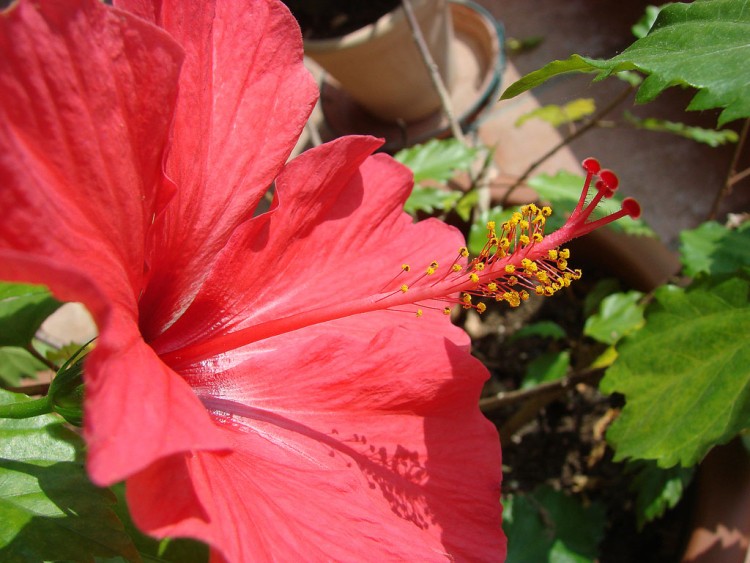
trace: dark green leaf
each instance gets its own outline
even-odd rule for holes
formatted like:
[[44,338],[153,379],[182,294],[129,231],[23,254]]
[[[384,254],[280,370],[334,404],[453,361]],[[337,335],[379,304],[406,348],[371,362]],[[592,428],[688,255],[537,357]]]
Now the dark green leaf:
[[542,383],[562,379],[567,373],[570,367],[570,352],[566,350],[556,352],[548,352],[544,353],[529,363],[521,388],[525,389],[533,387]]
[[564,329],[558,324],[552,321],[541,321],[530,324],[524,326],[513,334],[510,340],[512,341],[528,337],[535,336],[556,339],[564,339],[566,336]]
[[477,152],[476,148],[469,147],[455,139],[431,139],[427,143],[404,149],[395,154],[394,158],[411,169],[414,174],[414,182],[418,185],[427,180],[445,181],[451,178],[456,170],[468,170],[473,162]]
[[750,117],[750,67],[747,63],[750,58],[750,0],[697,0],[691,3],[674,3],[662,9],[647,36],[637,40],[620,54],[608,60],[597,60],[574,55],[564,61],[555,61],[513,83],[503,94],[504,99],[513,97],[546,81],[551,77],[570,72],[597,72],[597,81],[622,70],[638,70],[648,75],[639,89],[636,98],[638,102],[644,103],[652,100],[665,89],[672,86],[689,86],[699,90],[687,108],[691,110],[702,110],[724,108],[719,117],[719,125],[741,118]]
[[46,288],[39,286],[0,282],[0,346],[16,346],[23,347],[29,344],[44,320],[62,304],[54,299]]
[[461,199],[463,193],[459,191],[452,191],[431,187],[415,187],[404,205],[404,210],[411,215],[421,211],[431,214],[437,211],[443,211],[448,212],[452,210],[457,202]]
[[624,336],[637,330],[643,326],[644,322],[643,314],[644,306],[639,302],[643,294],[637,291],[630,291],[626,293],[617,293],[610,295],[602,300],[597,314],[593,315],[587,319],[584,328],[585,335],[605,344],[615,344]]
[[24,349],[16,347],[0,347],[0,379],[10,386],[17,386],[20,382],[22,378],[34,378],[38,372],[47,369],[43,363],[33,357],[29,352]]
[[[542,200],[550,203],[554,212],[547,222],[546,232],[551,232],[563,225],[566,216],[572,212],[579,199],[584,181],[582,177],[566,171],[561,171],[553,176],[543,174],[531,178],[528,183],[539,195]],[[641,220],[629,218],[611,223],[607,227],[636,236],[655,236],[655,233]],[[613,198],[602,201],[594,212],[592,218],[604,216],[619,210],[623,198],[618,192]]]
[[[120,521],[112,510],[113,496],[107,489],[98,489],[88,480],[83,464],[83,443],[79,436],[63,426],[61,419],[53,414],[17,420],[0,419],[0,540],[0,561],[34,561],[57,560],[92,561],[95,556],[111,557],[119,555],[136,561],[138,556]],[[29,400],[25,396],[0,390],[0,404]]]
[[[125,483],[120,483],[110,488],[117,498],[115,511],[125,527],[143,561],[147,563],[158,562],[191,563],[204,563],[208,561],[208,546],[197,541],[188,539],[172,539],[158,540],[144,534],[135,526],[129,513],[125,495]],[[120,563],[126,561],[121,558],[106,559],[106,563]]]
[[636,517],[639,530],[648,522],[662,516],[667,510],[676,506],[693,477],[694,468],[683,468],[678,466],[667,469],[660,468],[653,462],[639,460],[628,465],[628,470],[636,473],[629,488],[636,493]]
[[508,538],[507,563],[529,563],[548,562],[555,563],[574,562],[579,563],[594,562],[598,555],[598,545],[603,536],[605,521],[605,511],[602,504],[595,502],[584,508],[577,499],[556,491],[547,486],[542,486],[530,495],[516,495],[504,501],[503,527]]
[[674,134],[698,142],[706,144],[712,147],[717,147],[727,143],[736,143],[739,137],[735,131],[729,129],[719,130],[690,126],[684,123],[670,121],[654,118],[647,118],[641,119],[629,112],[625,112],[625,117],[628,122],[638,128],[656,132],[665,132]]
[[750,348],[746,335],[750,333],[750,305],[748,301],[748,281],[733,277],[712,287],[701,286],[686,290],[673,286],[663,286],[656,291],[654,300],[646,310],[646,325],[618,346],[618,357],[599,386],[604,393],[624,393],[626,402],[620,416],[609,429],[607,438],[614,445],[617,460],[628,458],[656,460],[661,468],[679,464],[688,467],[699,461],[714,445],[726,442],[750,424]]
[[750,222],[745,223],[737,229],[728,229],[718,223],[711,221],[703,224],[696,229],[683,231],[680,235],[680,257],[686,275],[694,277],[702,273],[706,273],[714,275],[731,273],[750,269]]

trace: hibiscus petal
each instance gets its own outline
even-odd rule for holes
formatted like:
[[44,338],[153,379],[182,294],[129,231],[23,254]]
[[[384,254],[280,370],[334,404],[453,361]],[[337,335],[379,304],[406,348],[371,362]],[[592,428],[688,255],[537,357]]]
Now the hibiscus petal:
[[[186,50],[186,60],[181,74],[173,137],[167,163],[167,173],[177,186],[176,196],[159,225],[159,234],[154,240],[154,274],[142,301],[142,328],[148,339],[155,337],[179,315],[200,285],[217,252],[223,247],[238,224],[251,217],[258,202],[268,189],[293,148],[317,97],[317,87],[302,63],[302,44],[298,26],[281,2],[220,0],[213,2],[173,1],[153,2],[157,23],[170,33]],[[125,2],[120,3],[146,15],[143,2]]]
[[[289,333],[249,347],[241,352],[243,363],[221,374],[213,369],[200,388],[201,373],[186,375],[235,440],[231,455],[202,453],[147,470],[127,483],[135,521],[155,535],[191,535],[209,542],[231,561],[251,555],[260,560],[442,560],[449,556],[458,560],[491,561],[504,559],[505,543],[500,526],[500,451],[495,428],[478,411],[477,402],[486,370],[467,353],[468,337],[447,322],[433,328],[415,317],[396,328],[387,328],[389,312],[376,312]],[[172,508],[154,501],[148,491],[166,489],[171,496],[189,480],[206,514],[184,505]],[[165,478],[179,468],[179,486]]]
[[[377,293],[399,287],[403,281],[393,282],[405,261],[416,269],[409,276],[418,277],[432,261],[440,262],[446,274],[464,241],[457,230],[438,221],[425,221],[415,224],[401,209],[412,188],[412,173],[386,155],[369,156],[380,145],[380,141],[369,137],[347,137],[326,144],[304,153],[288,165],[277,180],[278,208],[241,226],[221,253],[209,278],[191,306],[169,332],[152,344],[160,353],[204,340],[210,349],[217,335],[244,329],[249,333],[245,338],[259,338],[258,326],[266,322],[275,322],[309,310],[321,312],[313,320],[317,322],[360,312],[362,307],[378,308],[371,303],[362,303]],[[212,326],[212,332],[196,331],[196,326]],[[235,283],[228,287],[225,279],[230,271]],[[300,328],[291,323],[277,330]]]
[[[157,204],[163,148],[167,137],[182,51],[163,31],[93,0],[67,1],[43,4],[21,1],[0,17],[0,174],[0,203],[5,217],[0,224],[0,278],[44,283],[61,299],[85,302],[96,319],[101,335],[87,365],[86,435],[89,442],[91,475],[98,483],[109,483],[139,469],[158,456],[197,447],[221,447],[223,441],[190,388],[162,363],[144,343],[137,329],[137,298],[142,286],[145,239]],[[144,440],[144,433],[151,433],[152,441]]]

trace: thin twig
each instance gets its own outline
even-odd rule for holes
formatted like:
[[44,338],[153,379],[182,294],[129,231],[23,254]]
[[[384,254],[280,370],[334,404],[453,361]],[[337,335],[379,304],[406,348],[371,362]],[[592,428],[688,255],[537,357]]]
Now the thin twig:
[[[739,137],[729,168],[724,184],[717,193],[706,220],[712,220],[716,218],[722,200],[730,194],[733,185],[738,181],[736,178],[736,170],[742,150],[748,137],[748,132],[750,128],[750,119],[746,119]],[[742,175],[746,174],[743,171]]]
[[59,367],[44,356],[35,349],[32,344],[25,345],[25,348],[33,357],[42,363],[47,367],[54,372],[58,372]]
[[50,385],[49,383],[42,383],[38,384],[34,384],[30,385],[4,388],[8,391],[15,393],[22,393],[30,396],[39,395],[45,395],[48,393]]
[[550,394],[555,394],[573,387],[580,383],[595,384],[603,375],[604,369],[591,369],[569,375],[561,379],[549,382],[542,383],[532,388],[499,393],[494,396],[484,398],[479,401],[480,409],[484,412],[491,411],[503,407],[521,403],[540,396]]
[[590,129],[598,125],[599,121],[613,110],[631,94],[634,89],[632,86],[626,89],[606,106],[592,117],[582,126],[572,133],[563,138],[560,142],[531,164],[527,168],[508,190],[505,194],[501,202],[501,206],[506,206],[509,198],[513,191],[523,184],[526,180],[537,168],[558,151],[586,132]]
[[450,124],[453,136],[467,146],[467,143],[460,126],[455,116],[449,94],[440,75],[439,70],[430,53],[414,13],[411,0],[402,0],[402,5],[406,14],[407,20],[412,32],[412,36],[417,45],[423,60],[429,72],[433,84],[440,98],[443,110]]
[[737,183],[750,176],[750,168],[747,168],[741,172],[739,172],[732,176],[729,181],[730,186],[735,186],[733,185]]

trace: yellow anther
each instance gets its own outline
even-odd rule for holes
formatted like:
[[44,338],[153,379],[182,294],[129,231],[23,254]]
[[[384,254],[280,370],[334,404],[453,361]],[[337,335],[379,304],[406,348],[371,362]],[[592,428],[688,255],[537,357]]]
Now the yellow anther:
[[521,300],[525,301],[529,299],[529,293],[525,290],[523,290],[519,293]]
[[518,278],[515,276],[510,276],[507,281],[507,285],[512,287],[518,284]]
[[514,292],[506,292],[504,295],[505,300],[509,303],[511,307],[518,307],[520,304],[520,296],[518,292],[512,291]]
[[520,211],[522,214],[526,214],[529,213],[530,209],[530,204],[525,205],[521,206]]
[[486,307],[487,308],[485,303],[479,303],[476,305],[476,309],[480,315],[481,314],[486,311]]
[[581,278],[582,276],[582,271],[579,269],[575,269],[573,272],[572,276],[574,280],[577,280]]
[[563,259],[559,259],[557,262],[557,265],[560,270],[564,270],[567,268],[568,264],[567,260]]
[[544,292],[545,296],[550,296],[554,294],[555,293],[555,289],[551,286],[545,286],[544,288]]
[[540,272],[537,272],[536,277],[540,282],[546,282],[550,279],[549,278],[546,272],[542,271],[538,271]]
[[530,241],[530,238],[526,235],[520,235],[519,238],[519,242],[523,245],[528,245]]
[[507,264],[504,269],[506,273],[510,274],[511,273],[515,272],[516,269],[514,265],[512,264]]
[[540,210],[539,209],[535,204],[532,203],[528,205],[531,214],[535,214],[539,213]]
[[430,267],[436,269],[438,268],[438,263],[437,261],[433,261],[432,263],[431,261]]
[[545,217],[547,217],[551,216],[552,212],[552,211],[551,207],[547,206],[543,206],[545,207],[542,207],[541,212]]
[[543,236],[542,234],[537,232],[538,233],[534,233],[532,239],[533,237],[534,242],[539,243],[543,241]]
[[490,231],[494,231],[496,228],[496,222],[494,221],[491,221],[487,222],[487,229]]
[[461,298],[463,303],[467,304],[471,304],[472,300],[472,296],[471,295],[467,293],[463,293]]
[[548,251],[548,258],[551,260],[557,260],[558,256],[558,252],[556,249],[552,249]]
[[521,262],[522,267],[526,268],[528,269],[531,265],[533,263],[530,259],[526,258],[523,258]]
[[498,287],[496,283],[494,282],[490,282],[487,286],[487,290],[492,293],[494,293],[497,291]]
[[443,310],[443,314],[445,315],[449,315],[451,314],[451,310],[450,307],[445,307]]
[[422,317],[423,313],[422,309],[417,309],[416,314],[416,316],[417,318]]
[[469,276],[470,280],[474,283],[478,283],[479,281],[479,276],[475,273],[471,273]]
[[526,230],[528,229],[530,225],[528,220],[524,220],[520,221],[519,225],[521,229]]
[[405,284],[404,284],[400,287],[400,291],[403,293],[406,293],[408,290],[409,289],[407,285]]
[[477,263],[473,264],[473,269],[476,271],[483,271],[485,267],[485,266],[484,262],[475,262]]
[[459,272],[463,270],[463,266],[459,264],[453,264],[451,269],[452,269],[453,272]]
[[538,271],[538,265],[534,262],[532,262],[526,269],[525,267],[525,272],[529,274],[532,274]]
[[534,288],[537,295],[544,295],[545,291],[544,286],[539,285]]
[[499,246],[504,250],[508,250],[510,246],[510,241],[506,238],[504,238],[500,240],[500,242]]
[[559,257],[566,260],[570,258],[570,250],[566,248],[565,249],[561,249],[559,252]]
[[469,252],[467,247],[460,247],[459,250],[459,254],[463,257],[467,257],[469,256]]
[[540,213],[539,212],[533,220],[533,223],[542,225],[543,227],[546,223],[546,217]]
[[410,268],[409,264],[402,264],[401,267],[402,271],[407,272],[411,271],[410,270]]
[[428,275],[433,275],[436,271],[436,269],[432,267],[428,267],[430,268],[427,268],[426,273]]

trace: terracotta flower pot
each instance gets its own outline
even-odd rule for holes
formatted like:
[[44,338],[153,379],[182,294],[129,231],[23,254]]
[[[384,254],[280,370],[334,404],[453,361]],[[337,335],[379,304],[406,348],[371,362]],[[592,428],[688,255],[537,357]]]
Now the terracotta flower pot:
[[[305,40],[305,53],[327,71],[353,99],[374,116],[386,121],[414,122],[440,109],[440,100],[433,86],[427,69],[412,36],[403,8],[400,7],[367,26],[341,37],[321,40]],[[446,85],[451,83],[451,49],[453,28],[447,0],[412,0],[415,14],[432,56]]]

